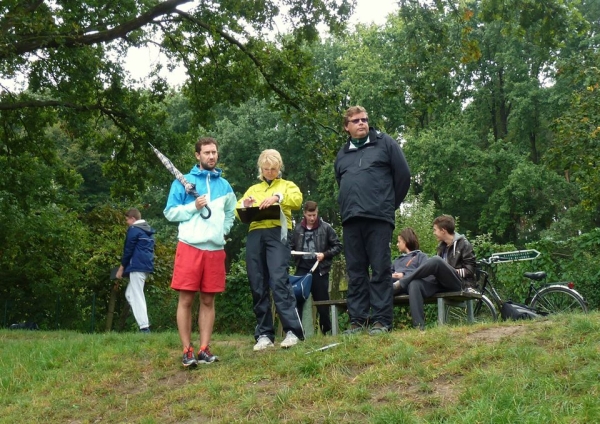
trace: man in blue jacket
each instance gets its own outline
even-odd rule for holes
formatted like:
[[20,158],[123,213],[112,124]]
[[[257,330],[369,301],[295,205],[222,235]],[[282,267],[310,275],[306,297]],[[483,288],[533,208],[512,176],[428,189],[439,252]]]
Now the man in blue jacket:
[[[195,157],[198,162],[185,177],[195,188],[200,197],[196,197],[188,192],[181,182],[173,180],[164,214],[169,221],[178,223],[178,240],[171,287],[179,292],[177,312],[177,322],[179,334],[183,349],[182,366],[187,367],[195,367],[198,363],[209,364],[220,359],[211,353],[209,347],[215,319],[215,295],[225,291],[226,281],[225,258],[225,237],[233,226],[236,197],[229,183],[222,176],[222,170],[216,167],[218,159],[218,143],[214,138],[204,137],[195,144]],[[194,351],[191,340],[192,322],[192,306],[197,292],[201,293],[198,319],[200,338],[200,344],[197,358],[194,357]],[[211,211],[209,215],[205,209],[207,205]]]
[[116,279],[129,276],[129,283],[126,290],[125,296],[130,305],[137,323],[141,332],[150,333],[146,302],[144,294],[144,285],[149,273],[152,273],[154,269],[154,249],[155,241],[153,237],[155,232],[145,220],[141,219],[141,214],[139,210],[135,208],[131,208],[125,214],[127,223],[129,227],[127,231],[121,263],[116,275]]
[[397,141],[369,126],[368,114],[362,106],[352,106],[345,112],[344,129],[350,136],[338,153],[334,165],[335,174],[339,189],[338,201],[342,220],[344,248],[348,278],[347,306],[351,324],[347,334],[363,331],[368,322],[371,326],[368,334],[375,335],[391,330],[393,322],[393,290],[390,270],[392,233],[395,225],[395,213],[408,192],[410,181],[409,167]]

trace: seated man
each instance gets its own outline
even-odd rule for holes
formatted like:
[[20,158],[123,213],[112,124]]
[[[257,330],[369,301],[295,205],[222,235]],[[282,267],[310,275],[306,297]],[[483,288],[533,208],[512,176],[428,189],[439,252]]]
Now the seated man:
[[[455,232],[455,221],[453,217],[448,215],[441,215],[433,221],[434,234],[439,241],[437,249],[437,255],[427,260],[413,272],[402,277],[399,282],[401,289],[408,291],[413,325],[417,328],[424,329],[424,299],[442,291],[459,291],[463,288],[473,286],[475,282],[475,272],[476,260],[472,246],[464,236]],[[428,277],[435,277],[433,281]]]

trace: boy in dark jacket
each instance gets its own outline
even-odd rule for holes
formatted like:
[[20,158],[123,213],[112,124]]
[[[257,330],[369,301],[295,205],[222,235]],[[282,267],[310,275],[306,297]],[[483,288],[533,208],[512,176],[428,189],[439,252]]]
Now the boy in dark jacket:
[[127,231],[121,263],[116,275],[117,280],[128,276],[130,281],[127,287],[125,295],[131,307],[140,331],[150,333],[146,302],[143,290],[148,274],[153,272],[154,266],[154,248],[155,242],[153,236],[155,232],[146,221],[141,219],[141,214],[139,210],[135,208],[131,208],[125,214],[127,223],[129,227]]
[[[448,215],[441,215],[433,221],[434,234],[439,241],[437,249],[437,255],[427,260],[412,273],[400,279],[400,287],[409,293],[413,323],[414,327],[424,328],[424,304],[423,299],[439,292],[448,291],[458,291],[473,286],[475,282],[475,274],[476,260],[472,246],[464,236],[455,232],[455,221],[453,217]],[[420,307],[413,312],[413,302]],[[435,281],[429,281],[425,278],[434,276]]]
[[[335,231],[332,227],[318,216],[318,204],[313,201],[306,201],[303,210],[304,219],[295,226],[291,243],[291,249],[314,253],[295,257],[296,267],[296,275],[304,275],[309,273],[315,261],[319,262],[318,266],[313,273],[311,289],[311,293],[314,301],[329,300],[329,274],[332,264],[333,258],[341,252],[342,244],[339,240]],[[331,320],[328,306],[318,306],[317,311],[319,316],[320,328],[324,335],[331,330]],[[300,314],[302,311],[302,304],[296,305]]]

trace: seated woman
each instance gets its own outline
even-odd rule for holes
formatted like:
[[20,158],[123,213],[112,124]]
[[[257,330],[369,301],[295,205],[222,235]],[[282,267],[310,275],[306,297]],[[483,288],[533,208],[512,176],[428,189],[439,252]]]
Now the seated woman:
[[412,272],[403,276],[398,283],[404,289],[408,291],[412,318],[414,326],[424,327],[424,299],[438,292],[458,291],[474,285],[474,281],[476,261],[472,246],[464,236],[455,232],[455,219],[449,215],[440,215],[433,222],[434,235],[438,240],[437,255],[429,259]]
[[392,274],[394,291],[394,295],[404,294],[408,291],[401,289],[399,280],[415,271],[419,266],[425,262],[428,258],[426,254],[419,250],[419,243],[417,235],[412,228],[408,227],[402,230],[398,236],[397,246],[402,255],[395,260],[392,266]]

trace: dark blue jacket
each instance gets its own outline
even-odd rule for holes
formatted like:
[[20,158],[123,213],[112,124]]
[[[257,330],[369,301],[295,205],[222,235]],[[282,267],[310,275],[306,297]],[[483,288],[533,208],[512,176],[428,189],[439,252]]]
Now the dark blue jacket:
[[127,231],[121,263],[124,268],[124,276],[128,276],[130,272],[146,272],[151,273],[154,269],[154,249],[155,241],[153,237],[155,231],[149,226],[147,222],[143,220],[139,220],[129,227]]

